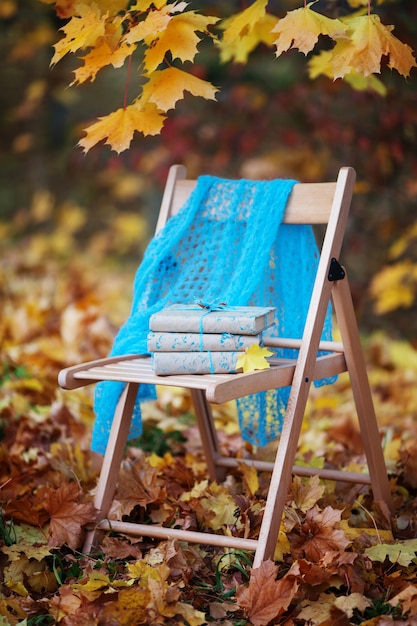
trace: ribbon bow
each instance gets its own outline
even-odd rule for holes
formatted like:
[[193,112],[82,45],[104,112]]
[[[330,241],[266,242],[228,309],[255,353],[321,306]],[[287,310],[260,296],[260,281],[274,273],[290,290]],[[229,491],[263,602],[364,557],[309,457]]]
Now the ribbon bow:
[[228,305],[226,304],[228,303],[215,301],[211,302],[206,302],[201,299],[197,299],[195,302],[196,305],[204,309],[208,312],[217,311],[219,311],[223,309]]

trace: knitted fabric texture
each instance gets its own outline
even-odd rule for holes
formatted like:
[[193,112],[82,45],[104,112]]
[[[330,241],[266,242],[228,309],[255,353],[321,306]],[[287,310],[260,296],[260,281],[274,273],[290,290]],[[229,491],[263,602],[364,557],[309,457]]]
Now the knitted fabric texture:
[[[194,190],[177,215],[169,219],[166,225],[150,242],[135,278],[131,314],[116,336],[111,356],[147,353],[147,337],[150,315],[173,303],[194,303],[197,299],[226,302],[231,306],[245,305],[277,307],[276,328],[270,333],[285,337],[301,337],[314,282],[319,255],[311,226],[281,225],[287,200],[296,181],[289,180],[258,181],[221,179],[204,175],[198,179]],[[262,446],[280,434],[289,388],[253,394],[237,401],[240,426],[243,438]],[[95,404],[96,419],[93,430],[92,449],[104,454],[115,408],[124,384],[105,381],[96,385]],[[135,438],[141,434],[140,402],[155,397],[153,386],[141,385],[132,420],[129,438]],[[323,338],[331,339],[331,313],[329,308]],[[276,354],[293,356],[295,352],[289,349]]]

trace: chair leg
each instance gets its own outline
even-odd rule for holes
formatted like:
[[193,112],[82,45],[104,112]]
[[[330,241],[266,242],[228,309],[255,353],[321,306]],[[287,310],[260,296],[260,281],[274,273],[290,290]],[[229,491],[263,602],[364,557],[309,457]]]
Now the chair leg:
[[197,389],[191,389],[191,395],[195,411],[201,439],[209,473],[210,479],[217,482],[221,482],[225,479],[226,472],[225,468],[220,467],[216,464],[216,460],[221,456],[219,444],[217,435],[213,420],[212,412],[203,390]]
[[[293,466],[297,450],[307,400],[306,389],[301,390],[301,380],[298,385],[292,387],[291,394],[280,437],[263,517],[253,564],[254,569],[260,566],[263,561],[273,559],[280,526],[282,518],[293,471]],[[310,382],[304,385],[309,388]]]
[[[110,508],[113,498],[120,468],[123,459],[126,442],[130,427],[131,419],[139,385],[135,383],[130,383],[125,386],[116,408],[101,471],[96,490],[94,501],[94,505],[97,510],[97,516],[96,521],[98,522],[106,517]],[[87,532],[84,543],[83,550],[84,553],[89,553],[96,540],[98,531],[95,528]]]
[[346,276],[343,280],[334,283],[332,294],[334,308],[344,347],[347,369],[349,374],[361,432],[374,497],[375,501],[384,502],[392,513],[393,503],[380,439],[380,435],[376,417],[363,353],[348,281]]

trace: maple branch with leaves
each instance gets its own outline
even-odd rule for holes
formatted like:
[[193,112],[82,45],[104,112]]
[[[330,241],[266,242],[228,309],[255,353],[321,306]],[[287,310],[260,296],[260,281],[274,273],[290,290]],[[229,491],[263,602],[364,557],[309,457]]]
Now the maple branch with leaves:
[[[128,61],[128,70],[123,107],[101,118],[86,129],[86,135],[78,144],[86,151],[103,140],[119,153],[129,148],[135,132],[150,135],[160,134],[169,111],[188,93],[196,97],[215,100],[218,87],[191,73],[200,42],[205,38],[217,48],[222,62],[246,63],[251,52],[261,44],[275,49],[276,58],[291,49],[296,49],[306,55],[310,79],[323,74],[332,80],[343,79],[356,89],[371,89],[383,95],[386,89],[380,78],[382,58],[386,58],[388,66],[407,78],[416,63],[412,49],[392,34],[393,26],[384,25],[376,13],[372,13],[370,0],[363,0],[361,9],[357,10],[358,2],[351,0],[352,14],[338,18],[325,16],[314,9],[314,2],[304,2],[302,7],[291,10],[282,18],[267,12],[268,0],[256,0],[235,14],[223,19],[194,11],[186,1],[138,0],[132,3],[127,0],[40,0],[54,5],[57,15],[68,20],[61,29],[64,35],[56,44],[51,64],[55,64],[68,54],[83,52],[83,65],[75,70],[72,85],[93,81],[100,70],[110,65],[118,70]],[[132,59],[136,52],[142,57],[139,72],[143,85],[140,94],[128,105],[127,95]],[[314,52],[319,40],[324,35],[334,43],[331,49]]]

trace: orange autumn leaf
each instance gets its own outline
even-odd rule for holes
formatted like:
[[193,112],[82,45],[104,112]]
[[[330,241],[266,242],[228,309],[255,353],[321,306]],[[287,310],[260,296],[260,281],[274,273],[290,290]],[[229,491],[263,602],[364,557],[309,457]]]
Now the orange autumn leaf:
[[57,490],[47,486],[41,490],[44,498],[44,504],[45,510],[50,514],[50,525],[49,530],[50,534],[49,545],[59,547],[65,544],[72,549],[78,549],[82,535],[82,527],[86,524],[95,520],[95,509],[91,503],[82,503],[78,502],[82,493],[80,487],[75,483],[69,483],[63,482]]
[[118,153],[128,149],[133,138],[135,131],[143,133],[145,135],[154,135],[159,133],[163,125],[165,117],[157,108],[154,104],[150,103],[140,106],[139,101],[124,108],[119,109],[109,115],[99,118],[100,119],[86,129],[86,136],[80,140],[78,145],[82,147],[86,152],[92,147],[101,141],[109,145]]
[[277,581],[276,578],[278,571],[278,567],[271,561],[264,561],[259,568],[252,570],[250,581],[248,587],[238,589],[236,601],[239,607],[245,609],[249,618],[251,623],[255,626],[265,626],[273,620],[278,618],[283,612],[287,610],[291,602],[294,598],[298,588],[298,584],[294,577],[290,576]]
[[329,18],[315,11],[310,8],[313,3],[309,3],[306,7],[296,9],[288,12],[286,16],[279,21],[273,30],[273,32],[279,35],[275,42],[277,57],[290,48],[296,48],[305,54],[311,51],[314,47],[318,40],[319,35],[326,35],[334,39],[342,38],[346,37],[347,26],[337,19]]
[[349,28],[350,39],[343,41],[338,41],[332,52],[331,64],[334,78],[343,77],[354,70],[365,76],[375,73],[380,73],[382,56],[388,56],[388,65],[391,69],[395,69],[405,77],[409,75],[411,68],[417,66],[410,47],[399,40],[392,33],[393,27],[383,25],[377,15],[372,14],[345,20]]
[[154,104],[163,111],[167,111],[175,107],[176,102],[184,97],[184,92],[188,92],[195,96],[198,96],[207,99],[215,100],[215,94],[217,90],[212,84],[189,73],[174,67],[169,68],[153,72],[143,90],[142,99]]

